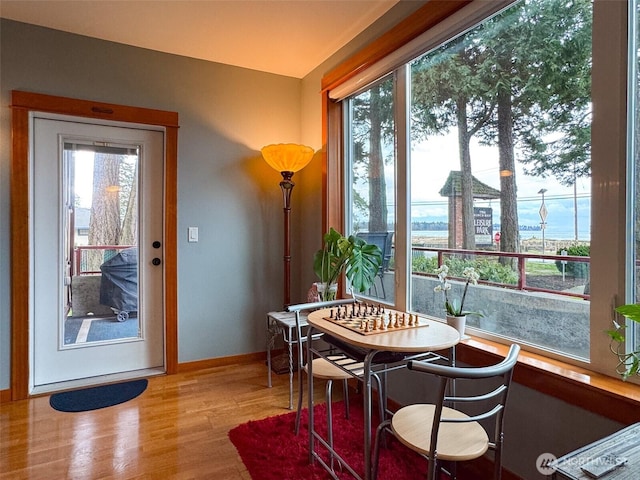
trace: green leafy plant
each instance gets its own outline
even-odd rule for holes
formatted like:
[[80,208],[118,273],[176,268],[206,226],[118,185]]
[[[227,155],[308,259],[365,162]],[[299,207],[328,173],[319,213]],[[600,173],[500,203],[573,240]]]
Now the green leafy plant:
[[[611,338],[610,346],[611,350],[618,358],[618,364],[616,368],[616,372],[621,375],[622,379],[626,380],[631,376],[640,375],[640,349],[630,352],[626,352],[626,339],[624,333],[627,325],[622,325],[614,320],[614,328],[605,332]],[[615,308],[615,311],[624,317],[636,322],[640,323],[640,304],[627,304]]]
[[[589,262],[576,262],[566,261],[565,268],[565,273],[576,278],[588,278],[589,274]],[[568,256],[590,256],[590,245],[573,245],[565,249]],[[558,270],[561,272],[563,267],[562,260],[556,260],[555,264]],[[557,249],[557,255],[561,255],[563,249]]]
[[437,292],[443,292],[445,303],[445,309],[448,315],[455,316],[460,316],[473,315],[481,317],[484,315],[480,312],[464,311],[464,304],[468,289],[470,283],[476,285],[479,278],[478,274],[473,267],[466,267],[462,273],[462,275],[466,280],[462,295],[460,300],[449,298],[449,292],[451,289],[451,283],[447,280],[449,268],[446,264],[442,264],[435,271],[440,282],[433,290]]
[[[494,260],[482,259],[467,259],[447,258],[444,262],[449,268],[448,276],[457,277],[462,277],[465,268],[473,267],[478,274],[480,279],[485,281],[504,284],[516,285],[518,281],[518,274],[508,266],[503,265]],[[416,256],[412,261],[412,271],[417,272],[432,273],[438,266],[437,257]]]
[[329,287],[337,282],[343,271],[354,290],[361,293],[370,288],[373,283],[382,263],[382,252],[378,246],[368,243],[362,239],[353,235],[346,237],[332,228],[323,237],[324,244],[322,249],[318,250],[315,255],[313,264],[315,273],[325,287],[325,291],[320,300],[331,300],[335,298],[335,292],[331,292]]

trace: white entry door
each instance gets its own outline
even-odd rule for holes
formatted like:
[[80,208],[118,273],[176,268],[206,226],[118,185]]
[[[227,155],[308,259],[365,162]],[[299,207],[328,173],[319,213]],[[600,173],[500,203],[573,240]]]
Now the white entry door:
[[33,296],[31,312],[30,379],[32,393],[56,390],[65,382],[76,381],[80,384],[102,383],[106,376],[132,377],[146,371],[164,371],[163,234],[164,132],[152,128],[89,123],[84,119],[35,113],[31,119],[31,188],[33,199],[31,217],[31,276]]

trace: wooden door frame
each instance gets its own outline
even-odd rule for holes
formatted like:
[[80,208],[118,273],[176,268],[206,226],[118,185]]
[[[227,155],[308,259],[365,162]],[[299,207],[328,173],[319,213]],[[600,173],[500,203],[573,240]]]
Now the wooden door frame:
[[29,116],[31,112],[43,112],[95,119],[165,127],[164,226],[164,263],[165,347],[165,369],[168,374],[176,373],[178,357],[177,346],[177,149],[178,113],[172,112],[67,98],[12,90],[11,218],[11,400],[17,400],[29,398],[29,376],[31,363],[29,355],[30,317],[30,234],[30,210],[31,206],[29,169]]

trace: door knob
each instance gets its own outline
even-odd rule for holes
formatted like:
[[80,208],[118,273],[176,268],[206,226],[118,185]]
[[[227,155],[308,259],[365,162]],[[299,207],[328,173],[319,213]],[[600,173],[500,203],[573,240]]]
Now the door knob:
[[161,264],[161,262],[160,258],[155,257],[157,258],[153,258],[152,263],[155,266],[157,266]]

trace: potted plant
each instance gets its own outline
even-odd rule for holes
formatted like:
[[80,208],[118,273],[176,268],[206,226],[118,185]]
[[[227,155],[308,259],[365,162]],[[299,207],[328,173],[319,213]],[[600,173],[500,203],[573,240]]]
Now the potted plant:
[[[610,347],[612,352],[618,357],[618,364],[616,367],[616,372],[621,375],[622,379],[626,380],[631,376],[640,375],[640,348],[631,352],[627,352],[624,332],[626,326],[620,324],[614,320],[614,329],[605,331],[611,339]],[[627,304],[615,308],[616,312],[633,321],[640,323],[640,304]]]
[[323,247],[315,253],[313,265],[314,271],[320,280],[317,285],[319,295],[321,301],[335,300],[337,292],[337,283],[340,276],[343,272],[354,290],[361,293],[370,288],[373,283],[382,263],[382,253],[379,247],[353,235],[346,237],[332,228],[323,236]]
[[464,304],[470,282],[476,286],[479,276],[473,267],[466,267],[463,271],[462,275],[466,280],[462,295],[460,300],[449,298],[449,292],[451,289],[451,284],[448,280],[449,267],[445,264],[441,264],[435,271],[438,276],[440,284],[434,288],[434,292],[443,292],[445,310],[447,323],[455,328],[459,332],[461,336],[464,335],[466,324],[466,316],[471,315],[482,317],[483,313],[464,310]]

